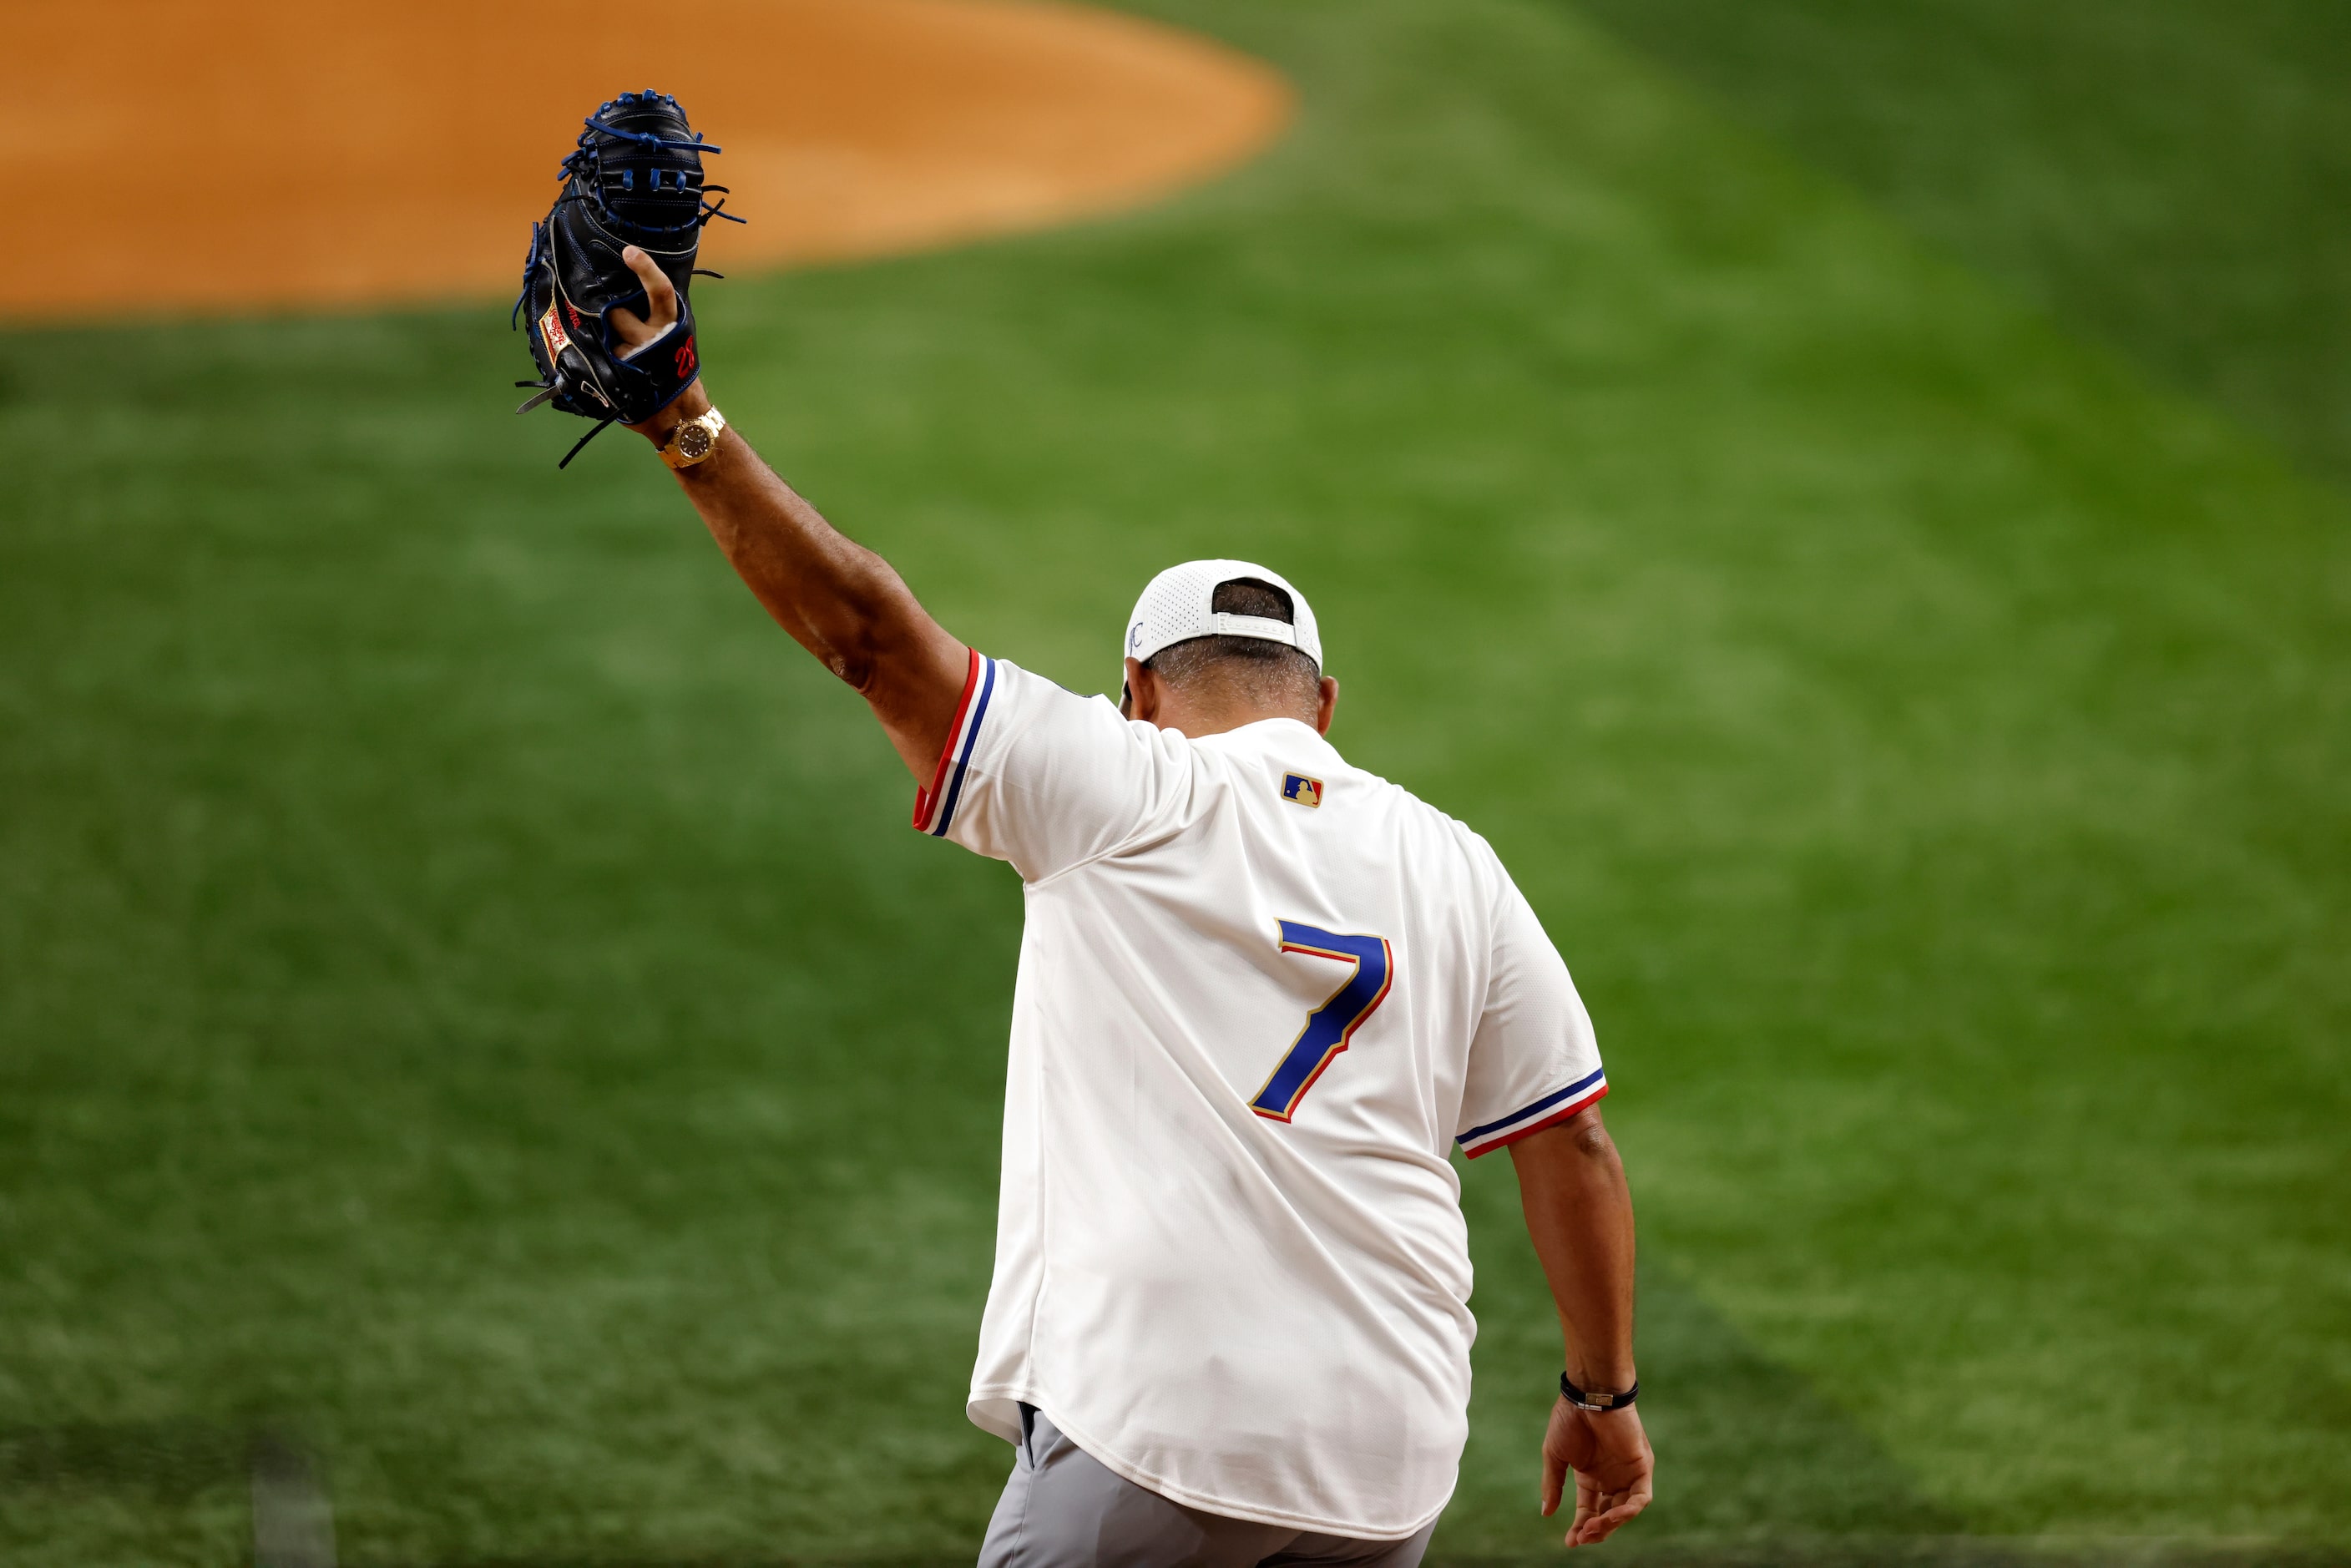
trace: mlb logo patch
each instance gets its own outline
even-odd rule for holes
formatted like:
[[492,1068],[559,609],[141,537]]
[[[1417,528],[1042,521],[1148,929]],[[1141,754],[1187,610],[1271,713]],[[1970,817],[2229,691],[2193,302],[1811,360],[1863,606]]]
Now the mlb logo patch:
[[1282,798],[1286,800],[1311,808],[1320,808],[1324,785],[1320,779],[1295,772],[1284,774]]

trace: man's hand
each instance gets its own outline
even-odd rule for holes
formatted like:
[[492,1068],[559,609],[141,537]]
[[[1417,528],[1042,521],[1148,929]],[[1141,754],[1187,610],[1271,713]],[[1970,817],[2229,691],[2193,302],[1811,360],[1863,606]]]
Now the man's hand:
[[[648,296],[648,315],[642,318],[624,308],[614,307],[610,317],[612,330],[621,346],[618,355],[623,361],[669,331],[678,319],[678,298],[674,286],[647,252],[631,245],[622,250],[622,259],[643,285]],[[681,392],[677,399],[649,420],[627,426],[660,446],[681,421],[696,417],[711,406],[698,380]]]
[[648,253],[632,244],[622,250],[622,258],[644,287],[649,299],[649,317],[643,318],[618,306],[610,310],[610,323],[622,346],[618,358],[625,360],[665,333],[678,319],[678,300],[674,287]]
[[1639,1514],[1651,1500],[1654,1458],[1635,1406],[1599,1414],[1580,1409],[1562,1397],[1554,1403],[1543,1445],[1542,1515],[1552,1517],[1561,1505],[1566,1475],[1575,1476],[1575,1508],[1564,1542],[1569,1548],[1596,1544]]

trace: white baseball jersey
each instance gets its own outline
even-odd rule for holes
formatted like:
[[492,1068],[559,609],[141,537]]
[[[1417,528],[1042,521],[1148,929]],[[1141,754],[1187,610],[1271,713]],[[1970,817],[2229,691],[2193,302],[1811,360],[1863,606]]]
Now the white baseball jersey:
[[1484,840],[1396,786],[1350,766],[1307,724],[1275,718],[1196,739],[1121,718],[1114,707],[976,652],[950,742],[931,787],[917,793],[916,827],[1013,865],[1025,880],[1026,918],[1011,1025],[996,1262],[968,1408],[979,1427],[1017,1441],[1019,1402],[1038,1406],[1083,1450],[1125,1478],[1181,1503],[1221,1514],[1363,1539],[1402,1539],[1434,1519],[1452,1493],[1468,1427],[1471,1271],[1450,1145],[1475,1156],[1570,1116],[1607,1092],[1590,1022],[1557,951]]

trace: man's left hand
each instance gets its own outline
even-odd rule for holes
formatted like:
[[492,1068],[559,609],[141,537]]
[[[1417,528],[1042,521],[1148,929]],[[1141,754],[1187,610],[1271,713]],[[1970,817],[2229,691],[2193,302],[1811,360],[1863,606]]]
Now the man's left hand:
[[1654,1456],[1635,1406],[1602,1413],[1584,1411],[1562,1397],[1554,1403],[1543,1445],[1542,1515],[1554,1516],[1562,1501],[1566,1477],[1572,1472],[1575,1479],[1575,1509],[1564,1542],[1570,1548],[1598,1543],[1642,1512],[1651,1500]]

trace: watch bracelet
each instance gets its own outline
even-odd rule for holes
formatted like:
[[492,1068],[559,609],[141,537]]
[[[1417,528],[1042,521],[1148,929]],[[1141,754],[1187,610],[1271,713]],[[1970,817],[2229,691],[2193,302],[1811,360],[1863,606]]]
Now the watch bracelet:
[[1628,1389],[1620,1393],[1599,1395],[1588,1394],[1575,1385],[1563,1370],[1559,1380],[1560,1394],[1572,1405],[1589,1413],[1604,1413],[1631,1406],[1638,1396],[1640,1386],[1637,1377]]

